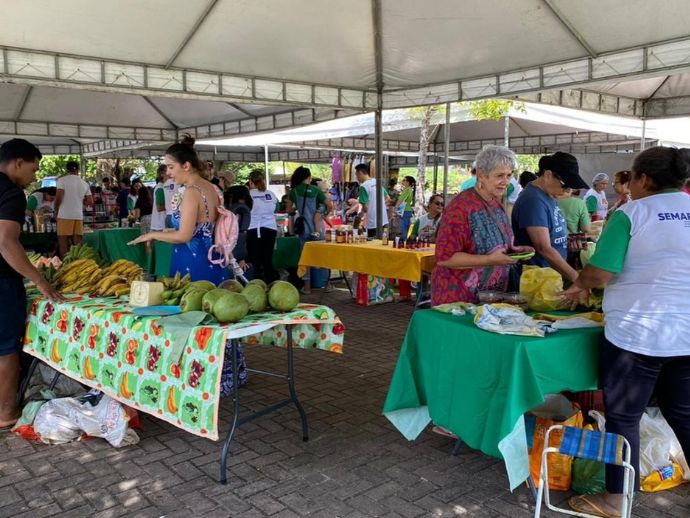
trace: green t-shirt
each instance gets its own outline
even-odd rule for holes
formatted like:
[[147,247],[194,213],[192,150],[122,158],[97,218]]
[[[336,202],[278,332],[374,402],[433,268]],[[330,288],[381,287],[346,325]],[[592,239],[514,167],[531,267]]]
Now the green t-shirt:
[[408,187],[403,190],[399,199],[404,203],[404,212],[413,212],[414,206],[414,195],[412,187]]
[[619,275],[622,271],[629,244],[631,237],[631,222],[628,216],[624,212],[619,210],[613,213],[606,225],[597,244],[596,251],[590,260],[590,264],[603,270]]
[[36,209],[38,205],[38,200],[36,196],[32,194],[33,195],[30,195],[27,201],[26,210],[27,211],[34,212]]
[[599,199],[595,196],[590,196],[585,199],[587,210],[591,213],[596,213],[598,209]]
[[164,206],[165,204],[165,192],[163,187],[162,187],[155,189],[155,205],[158,206]]
[[591,219],[585,202],[579,198],[575,197],[568,197],[570,198],[560,199],[557,202],[565,218],[569,234],[580,233],[583,227],[589,227],[591,224]]
[[[290,191],[289,198],[296,206],[298,197],[316,198],[317,203],[325,203],[326,197],[322,190],[315,186],[306,184],[301,184]],[[300,207],[297,208],[300,210]]]

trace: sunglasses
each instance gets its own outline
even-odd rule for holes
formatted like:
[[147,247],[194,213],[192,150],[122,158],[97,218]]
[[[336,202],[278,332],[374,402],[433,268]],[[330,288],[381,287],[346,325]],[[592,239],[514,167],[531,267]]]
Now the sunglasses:
[[433,202],[433,205],[440,206],[440,207],[444,207],[444,203],[442,202],[437,201]]
[[554,174],[553,173],[553,178],[559,182],[561,187],[562,188],[566,188],[566,184],[561,178]]

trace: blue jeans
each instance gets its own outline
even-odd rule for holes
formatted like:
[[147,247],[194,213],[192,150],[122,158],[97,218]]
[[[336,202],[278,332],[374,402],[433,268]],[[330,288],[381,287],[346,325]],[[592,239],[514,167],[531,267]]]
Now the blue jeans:
[[402,239],[407,239],[409,230],[412,220],[413,212],[409,211],[404,211],[401,220],[401,233]]

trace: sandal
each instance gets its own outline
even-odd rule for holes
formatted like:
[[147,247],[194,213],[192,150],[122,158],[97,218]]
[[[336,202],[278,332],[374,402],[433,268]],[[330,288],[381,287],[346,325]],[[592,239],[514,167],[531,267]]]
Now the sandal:
[[442,436],[451,438],[456,439],[459,437],[453,433],[449,430],[443,427],[439,426],[433,426],[432,431],[433,432],[437,434]]
[[584,513],[605,518],[620,518],[621,515],[617,512],[612,514],[604,510],[590,499],[586,496],[582,495],[580,496],[576,496],[569,499],[568,503],[572,510],[577,512]]

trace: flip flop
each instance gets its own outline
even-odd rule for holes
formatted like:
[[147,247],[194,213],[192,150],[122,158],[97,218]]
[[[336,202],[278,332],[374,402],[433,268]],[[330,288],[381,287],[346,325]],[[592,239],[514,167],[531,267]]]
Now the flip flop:
[[580,496],[576,496],[569,499],[568,503],[572,510],[582,513],[598,516],[605,518],[620,518],[620,513],[612,514],[605,511],[600,507],[589,499],[587,496],[582,495]]
[[459,437],[448,430],[440,426],[433,426],[432,431],[433,432],[440,435],[451,438],[456,439]]

